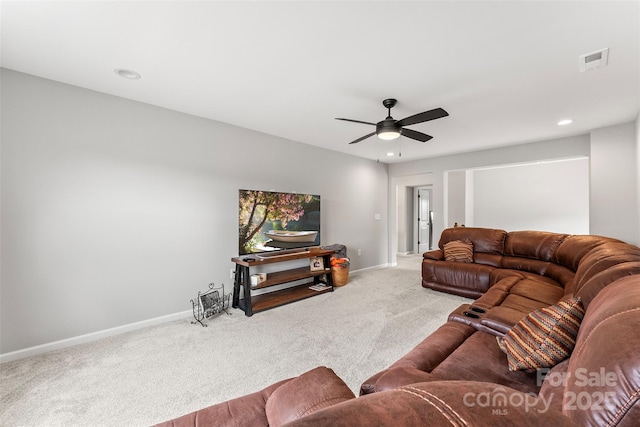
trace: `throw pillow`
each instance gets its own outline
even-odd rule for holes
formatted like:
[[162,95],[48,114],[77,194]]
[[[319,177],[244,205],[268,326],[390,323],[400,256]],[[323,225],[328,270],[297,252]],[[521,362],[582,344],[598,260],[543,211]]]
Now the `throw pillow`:
[[289,381],[276,389],[269,397],[265,406],[265,411],[269,426],[278,426],[295,420],[332,405],[355,398],[354,394],[349,388],[331,369],[322,366],[311,370]]
[[443,245],[445,259],[446,261],[465,262],[469,263],[473,262],[473,246],[472,242],[468,238],[464,241],[456,240],[449,242]]
[[523,370],[530,373],[541,368],[550,368],[568,357],[571,353],[575,345],[577,333],[585,311],[579,298],[564,299],[552,306],[533,311],[512,328],[502,339],[502,344],[506,352],[510,371]]

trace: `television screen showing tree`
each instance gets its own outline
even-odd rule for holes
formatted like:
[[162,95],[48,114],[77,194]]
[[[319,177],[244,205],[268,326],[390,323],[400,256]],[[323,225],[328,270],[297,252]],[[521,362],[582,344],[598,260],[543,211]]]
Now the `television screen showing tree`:
[[282,250],[320,246],[320,196],[318,195],[252,190],[239,190],[239,255]]

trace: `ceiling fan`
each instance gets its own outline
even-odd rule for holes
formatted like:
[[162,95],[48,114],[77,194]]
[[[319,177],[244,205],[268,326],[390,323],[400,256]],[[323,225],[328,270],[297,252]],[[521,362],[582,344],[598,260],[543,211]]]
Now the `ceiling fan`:
[[405,128],[406,126],[420,123],[445,117],[449,115],[443,108],[437,108],[410,116],[400,120],[396,120],[391,117],[391,110],[397,103],[397,99],[385,99],[383,102],[384,107],[388,109],[388,115],[386,119],[377,123],[366,122],[362,121],[343,118],[335,118],[340,120],[376,126],[376,131],[368,134],[349,143],[354,144],[375,135],[384,140],[392,140],[397,138],[402,135],[415,140],[423,142],[428,141],[434,137],[417,131]]

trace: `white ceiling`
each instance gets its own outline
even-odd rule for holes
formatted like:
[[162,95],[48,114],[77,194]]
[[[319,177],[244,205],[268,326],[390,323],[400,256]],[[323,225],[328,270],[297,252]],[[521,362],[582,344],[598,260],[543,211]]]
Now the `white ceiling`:
[[[1,66],[6,68],[267,133],[300,142],[389,163],[585,133],[592,129],[634,120],[640,111],[640,2],[636,1],[468,1],[374,1],[257,2],[117,1],[1,1]],[[333,120],[338,116],[376,123],[387,116],[381,100],[392,97],[399,100],[391,115],[398,119],[440,106],[449,112],[449,117],[409,127],[435,137],[426,144],[402,137],[389,143],[372,137],[352,146],[347,143],[374,130],[371,126]],[[609,47],[609,65],[604,69],[578,73],[578,55]],[[133,69],[143,75],[140,80],[126,80],[113,73],[115,68]],[[573,118],[574,124],[562,127],[555,123],[562,118]],[[386,157],[388,151],[396,151],[396,157]]]

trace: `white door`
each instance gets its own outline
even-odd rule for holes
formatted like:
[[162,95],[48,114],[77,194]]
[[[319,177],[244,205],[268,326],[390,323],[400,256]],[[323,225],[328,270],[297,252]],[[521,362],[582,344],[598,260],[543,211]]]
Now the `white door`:
[[418,252],[421,253],[431,250],[432,246],[432,213],[430,207],[431,190],[420,188],[418,191],[418,200],[417,204],[418,208]]

